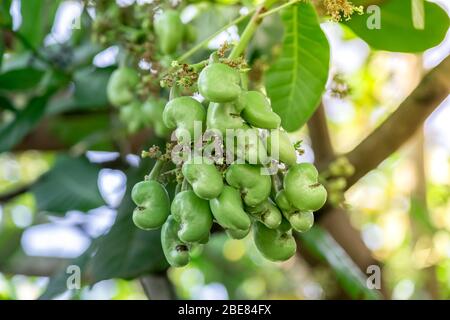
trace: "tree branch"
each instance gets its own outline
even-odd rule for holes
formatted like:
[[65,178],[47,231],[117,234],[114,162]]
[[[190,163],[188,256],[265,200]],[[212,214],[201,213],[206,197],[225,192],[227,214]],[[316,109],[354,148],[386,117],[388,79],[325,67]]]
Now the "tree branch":
[[312,147],[314,151],[315,161],[317,163],[329,162],[330,160],[334,158],[334,152],[330,138],[323,103],[321,103],[318,108],[309,121],[308,124],[309,135],[311,139]]
[[[421,126],[426,119],[442,102],[449,95],[450,89],[450,56],[448,56],[440,65],[426,75],[417,87],[390,117],[355,148],[344,156],[348,158],[355,168],[355,174],[348,181],[348,188],[354,184],[361,178],[370,171],[374,169],[384,160],[388,157],[406,142]],[[329,162],[319,164],[319,168],[324,169],[329,165]]]
[[148,299],[155,300],[172,300],[176,298],[176,296],[172,285],[169,280],[167,276],[167,271],[159,274],[154,274],[142,277],[139,279],[141,284]]

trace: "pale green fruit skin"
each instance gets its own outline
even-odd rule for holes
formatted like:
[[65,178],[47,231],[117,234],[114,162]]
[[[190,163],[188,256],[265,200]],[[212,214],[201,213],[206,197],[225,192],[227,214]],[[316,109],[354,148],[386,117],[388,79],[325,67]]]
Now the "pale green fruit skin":
[[327,197],[327,192],[323,185],[318,183],[318,172],[314,165],[307,163],[295,164],[290,168],[285,176],[284,183],[284,188],[288,200],[293,206],[301,211],[317,211],[325,204]]
[[119,118],[127,127],[128,133],[135,133],[141,129],[143,124],[141,115],[142,111],[141,109],[141,105],[139,101],[134,101],[129,104],[120,108],[119,113]]
[[210,200],[219,196],[224,187],[222,175],[213,163],[204,158],[193,158],[183,164],[182,171],[183,175],[188,181],[191,184],[194,191],[197,196],[203,199]]
[[156,181],[150,180],[152,181],[144,181],[137,184],[133,187],[131,195],[133,201],[138,206],[133,213],[133,221],[136,226],[144,230],[150,230],[159,228],[163,225],[170,213],[170,198],[165,188],[161,184]]
[[210,200],[210,207],[212,212],[215,219],[223,228],[228,229],[232,229],[236,230],[245,231],[249,229],[251,225],[251,220],[247,213],[244,211],[242,202],[239,191],[229,186],[225,186],[221,194],[217,198]]
[[162,14],[155,19],[155,32],[158,38],[159,47],[162,52],[166,54],[171,54],[175,53],[179,45],[182,41],[184,36],[185,31],[185,27],[180,18],[180,14],[174,10],[165,10]]
[[177,194],[172,202],[171,209],[172,215],[176,221],[180,224],[180,228],[178,232],[178,236],[184,243],[192,243],[201,242],[206,238],[208,238],[213,221],[211,212],[208,201],[199,198],[193,191],[189,190],[190,191],[183,191]]
[[294,147],[289,138],[288,134],[284,131],[278,130],[277,132],[272,132],[268,135],[267,142],[267,150],[269,155],[274,157],[278,151],[278,160],[279,160],[289,166],[295,165],[297,161],[297,153]]
[[269,229],[263,224],[259,222],[255,222],[253,229],[253,235],[255,244],[257,248],[264,257],[269,260],[274,261],[285,261],[291,258],[295,254],[296,250],[296,242],[290,231],[284,232],[278,229]]
[[312,211],[307,211],[303,212],[299,212],[290,216],[289,220],[294,230],[298,231],[299,232],[306,232],[310,230],[314,224],[314,215]]
[[278,129],[281,123],[281,119],[276,113],[272,111],[270,104],[266,97],[261,93],[257,91],[246,91],[241,94],[237,102],[240,109],[243,109],[242,113],[242,117],[249,123],[253,126],[260,128],[271,129]]
[[170,216],[164,224],[161,231],[161,241],[163,252],[169,264],[174,267],[182,267],[188,264],[190,260],[189,247],[179,239],[178,234],[180,227],[179,223],[171,216]]
[[212,102],[222,103],[235,101],[241,92],[240,81],[240,75],[239,71],[225,64],[219,63],[212,63],[202,70],[199,76],[198,83],[198,87],[200,94],[208,100]]
[[162,138],[166,137],[170,134],[171,130],[164,123],[163,118],[163,114],[165,106],[165,102],[162,100],[149,99],[142,105],[142,111],[144,115],[146,121],[146,125],[152,126],[154,131],[157,136]]
[[108,99],[113,106],[119,107],[124,106],[130,104],[134,100],[135,94],[134,92],[136,87],[139,83],[139,76],[137,72],[133,69],[129,68],[119,68],[112,73],[107,85],[107,93]]
[[227,235],[231,238],[236,240],[240,240],[245,238],[250,232],[251,228],[250,228],[246,230],[227,229],[226,230]]
[[284,216],[289,222],[294,230],[301,232],[305,232],[311,229],[314,223],[314,215],[312,211],[301,211],[297,209],[291,204],[287,198],[285,190],[280,190],[277,195],[275,199],[278,206],[281,209]]
[[252,207],[264,202],[269,196],[271,191],[271,180],[270,176],[261,174],[261,169],[260,167],[247,164],[231,164],[226,173],[226,180],[228,184],[240,190],[243,195],[243,199],[246,205]]
[[240,114],[232,103],[218,104],[220,103],[211,103],[208,108],[207,115],[207,121],[206,121],[208,129],[214,129],[219,130],[224,138],[227,129],[239,129],[243,128],[244,120],[239,116],[236,115]]
[[256,219],[261,222],[267,227],[271,229],[275,229],[279,227],[282,221],[282,214],[278,208],[274,205],[270,199],[265,200],[267,201],[261,203],[254,207],[246,207],[246,211],[250,214]]
[[195,122],[202,123],[202,128],[206,118],[206,113],[205,109],[201,103],[191,97],[184,96],[184,97],[175,98],[167,103],[164,109],[163,116],[164,125],[171,129],[177,129],[175,133],[178,139],[183,139],[183,129],[190,135],[191,141],[196,138],[194,135]]
[[[267,150],[262,140],[259,135],[258,129],[255,128],[251,128],[244,124],[244,128],[235,130],[235,152],[237,159],[243,160],[250,164],[267,164],[271,162],[267,153]],[[226,143],[228,143],[229,138],[227,137]]]

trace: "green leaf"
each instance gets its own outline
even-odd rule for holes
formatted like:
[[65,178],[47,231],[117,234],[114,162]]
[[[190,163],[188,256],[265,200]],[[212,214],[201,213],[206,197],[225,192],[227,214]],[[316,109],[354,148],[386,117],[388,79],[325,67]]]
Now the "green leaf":
[[307,232],[298,235],[302,240],[302,242],[308,249],[314,255],[321,260],[329,264],[336,276],[337,280],[350,297],[354,299],[359,299],[363,298],[368,299],[381,299],[381,296],[378,291],[369,289],[366,285],[366,279],[364,275],[355,263],[351,259],[339,244],[323,229],[317,226],[316,226]]
[[1,96],[0,97],[0,109],[12,111],[12,112],[17,113],[17,110],[12,103],[7,97]]
[[29,67],[17,69],[6,72],[0,75],[0,90],[21,91],[30,89],[38,85],[45,73],[44,71]]
[[8,28],[12,25],[12,18],[10,14],[10,9],[12,1],[13,0],[2,0],[2,1],[0,4],[0,25],[2,25]]
[[109,106],[109,103],[106,92],[106,87],[113,69],[111,68],[94,68],[90,67],[81,69],[74,74],[74,82],[75,88],[73,96],[56,99],[50,102],[48,109],[49,114],[55,114],[69,111],[93,109],[105,108]]
[[327,38],[321,29],[315,10],[310,3],[300,3],[283,11],[282,15],[285,31],[281,55],[268,72],[266,79],[267,92],[271,100],[274,111],[279,114],[282,120],[282,126],[288,131],[294,131],[302,127],[312,115],[318,106],[328,78],[330,54],[330,50]]
[[0,153],[10,150],[26,136],[38,123],[43,116],[45,111],[45,107],[48,100],[48,95],[32,98],[27,107],[18,113],[13,121],[0,127]]
[[160,230],[146,231],[142,231],[135,226],[132,220],[132,213],[135,207],[130,195],[131,190],[135,183],[142,180],[145,174],[149,170],[142,170],[149,167],[141,166],[140,170],[135,170],[131,173],[127,173],[127,189],[126,194],[118,210],[118,214],[115,222],[110,231],[105,235],[99,239],[98,250],[92,261],[92,269],[94,282],[112,278],[134,278],[147,273],[164,271],[167,267],[167,264],[161,248],[160,235]]
[[60,0],[26,0],[21,2],[21,7],[22,23],[18,31],[28,42],[33,48],[37,49],[41,44],[45,37],[50,31],[53,25],[55,15],[60,3]]
[[85,252],[78,257],[69,262],[66,267],[60,270],[55,274],[51,277],[46,289],[43,293],[39,298],[39,300],[47,300],[52,299],[63,293],[67,291],[67,280],[72,274],[67,272],[67,267],[71,265],[78,266],[81,271],[81,275],[86,277],[88,272],[88,265],[95,249],[95,239]]
[[35,195],[37,210],[42,211],[46,211],[53,214],[62,215],[71,210],[87,211],[104,205],[105,203],[99,191],[97,182],[100,168],[96,165],[91,163],[84,157],[74,158],[64,155],[59,155],[52,169],[47,173],[32,187],[31,192]]
[[383,2],[380,6],[379,17],[381,25],[379,29],[369,27],[376,17],[374,12],[365,13],[364,15],[355,15],[345,24],[351,28],[355,34],[365,41],[374,49],[398,52],[422,52],[441,43],[445,37],[449,27],[449,18],[446,12],[437,4],[426,1],[424,3],[424,29],[414,28],[414,19],[412,5],[410,0],[405,1],[391,0]]

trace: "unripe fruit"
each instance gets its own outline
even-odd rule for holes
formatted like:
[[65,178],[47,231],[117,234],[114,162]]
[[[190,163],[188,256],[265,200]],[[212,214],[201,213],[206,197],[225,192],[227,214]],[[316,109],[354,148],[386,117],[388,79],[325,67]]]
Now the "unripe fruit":
[[118,69],[113,72],[109,80],[107,87],[107,95],[109,100],[111,104],[117,107],[124,106],[132,102],[135,96],[134,91],[139,82],[139,76],[137,72],[133,69],[124,67]]
[[305,232],[309,230],[313,226],[314,222],[314,216],[312,211],[301,211],[293,207],[293,206],[289,201],[286,196],[286,192],[282,189],[276,196],[276,202],[278,206],[281,210],[284,216],[289,222],[293,229],[299,232]]
[[171,215],[164,224],[161,231],[161,241],[163,252],[169,264],[174,267],[180,267],[184,266],[188,264],[190,260],[189,250],[189,246],[184,243],[179,239],[178,234],[180,228],[179,224]]
[[244,211],[242,202],[239,191],[229,186],[225,186],[221,194],[217,198],[210,200],[210,207],[212,212],[215,219],[223,228],[244,231],[250,229],[251,221],[247,213]]
[[165,102],[163,100],[149,99],[142,105],[142,111],[146,120],[152,126],[155,133],[158,137],[165,137],[169,135],[171,131],[164,123],[163,118],[163,114],[165,106]]
[[182,242],[189,243],[201,242],[205,239],[208,239],[210,230],[213,222],[211,213],[208,201],[201,199],[196,196],[194,192],[189,190],[178,193],[172,203],[171,207],[171,211],[174,218],[180,225],[180,228],[178,232],[178,236]]
[[208,108],[207,115],[207,129],[216,129],[220,131],[224,138],[227,129],[239,129],[243,128],[244,124],[244,120],[239,116],[239,113],[236,108],[232,103],[218,104],[220,103],[211,103]]
[[325,204],[327,197],[327,191],[318,181],[318,172],[314,165],[307,163],[301,163],[291,167],[288,171],[284,180],[284,190],[285,188],[287,198],[293,206],[301,211],[315,211],[321,208]]
[[284,261],[289,259],[295,254],[296,250],[296,244],[295,240],[290,231],[284,231],[280,229],[269,229],[263,224],[259,222],[255,222],[253,229],[254,241],[257,248],[265,258],[274,261]]
[[289,166],[295,165],[297,160],[297,153],[293,145],[290,140],[288,134],[284,131],[278,130],[274,130],[270,132],[267,141],[267,150],[269,155],[275,158],[278,151],[277,159]]
[[261,93],[257,91],[247,91],[242,93],[237,101],[237,104],[242,111],[242,117],[249,123],[253,126],[260,128],[271,129],[275,129],[279,127],[281,123],[281,118],[277,114],[272,111],[270,104],[266,97]]
[[212,63],[203,69],[199,75],[198,84],[198,88],[201,95],[210,101],[220,103],[231,102],[237,99],[241,92],[239,71],[225,64],[219,63]]
[[194,132],[195,122],[199,122],[201,124],[205,122],[206,114],[205,110],[202,104],[193,98],[185,96],[170,100],[165,107],[163,114],[163,119],[166,126],[171,129],[176,129],[175,133],[178,139],[184,138],[184,135],[188,133],[191,139],[195,139]]
[[161,15],[157,17],[154,24],[155,28],[155,32],[158,38],[159,47],[161,51],[165,54],[170,54],[174,53],[181,42],[183,38],[184,34],[184,26],[180,18],[180,14],[174,10],[165,10]]
[[270,199],[269,199],[254,207],[246,207],[246,211],[250,214],[256,219],[261,222],[267,227],[271,229],[275,229],[279,227],[282,221],[282,215],[279,209],[274,205]]
[[131,196],[134,203],[138,206],[133,213],[133,220],[136,226],[142,229],[147,230],[155,229],[160,227],[163,225],[170,213],[170,201],[169,196],[165,188],[157,181],[152,180],[150,181],[146,181],[140,182],[133,187]]
[[183,175],[192,186],[193,190],[197,196],[203,199],[210,200],[219,196],[223,189],[223,180],[222,175],[211,161],[205,158],[195,157],[184,163],[182,169]]
[[271,190],[271,178],[267,175],[262,175],[261,171],[261,167],[248,164],[232,164],[228,169],[226,173],[226,180],[228,184],[240,190],[244,201],[247,206],[255,206],[262,203],[269,197]]

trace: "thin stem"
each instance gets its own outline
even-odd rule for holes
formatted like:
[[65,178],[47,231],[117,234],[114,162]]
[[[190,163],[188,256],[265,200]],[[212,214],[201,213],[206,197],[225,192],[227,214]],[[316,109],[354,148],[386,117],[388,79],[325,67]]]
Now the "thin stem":
[[187,179],[185,178],[184,177],[181,188],[182,191],[186,191],[189,190],[190,186],[190,185]]
[[253,9],[246,15],[241,16],[233,20],[199,43],[193,47],[177,59],[177,61],[182,62],[186,60],[199,50],[203,48],[206,45],[213,39],[223,32],[225,31],[232,26],[237,24],[244,20],[253,14],[255,10]]
[[292,0],[288,2],[273,9],[259,15],[259,18],[263,19],[264,18],[273,14],[287,7],[301,2],[303,0]]
[[164,165],[164,161],[162,160],[157,160],[155,164],[147,178],[149,180],[156,180],[160,174],[161,171]]

